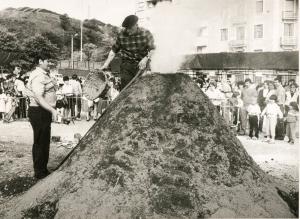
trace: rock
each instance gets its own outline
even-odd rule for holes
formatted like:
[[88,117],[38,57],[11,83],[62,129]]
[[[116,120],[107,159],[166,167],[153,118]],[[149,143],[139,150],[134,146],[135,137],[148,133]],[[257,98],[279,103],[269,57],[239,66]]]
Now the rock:
[[0,206],[0,217],[7,218],[20,218],[32,215],[37,218],[46,215],[57,218],[149,218],[153,219],[174,218],[233,217],[239,218],[249,217],[294,217],[287,204],[278,194],[273,182],[268,176],[253,160],[227,125],[214,106],[195,83],[185,74],[154,74],[142,77],[127,90],[121,93],[107,109],[103,115],[80,141],[77,147],[60,168],[34,186],[24,194]]

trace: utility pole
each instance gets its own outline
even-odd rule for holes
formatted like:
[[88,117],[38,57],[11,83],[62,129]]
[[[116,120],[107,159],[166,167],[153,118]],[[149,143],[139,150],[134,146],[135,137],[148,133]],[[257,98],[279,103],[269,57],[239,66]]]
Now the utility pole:
[[83,57],[83,20],[81,20],[81,27],[80,42],[80,60],[82,63],[83,59],[82,61]]
[[73,35],[72,33],[71,38],[71,66],[73,70],[74,68],[74,57],[73,46],[73,42],[74,40],[72,39],[78,35],[77,33]]

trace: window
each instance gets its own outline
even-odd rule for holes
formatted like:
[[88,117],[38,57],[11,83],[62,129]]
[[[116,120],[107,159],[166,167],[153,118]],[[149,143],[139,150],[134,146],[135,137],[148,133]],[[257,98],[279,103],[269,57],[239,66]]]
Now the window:
[[228,29],[221,29],[221,41],[227,41],[228,39]]
[[199,28],[197,35],[198,37],[202,37],[205,33],[205,31],[206,27],[203,27]]
[[245,38],[245,27],[241,26],[236,28],[238,29],[237,30],[236,35],[237,33],[236,38],[238,40],[244,40]]
[[284,36],[289,37],[294,36],[294,24],[292,23],[284,23]]
[[201,53],[205,50],[207,46],[197,46],[197,53]]
[[254,52],[263,52],[263,50],[261,49],[255,49]]
[[255,25],[254,28],[254,38],[263,38],[263,25]]
[[290,12],[294,12],[294,0],[286,0],[285,3],[285,11]]
[[263,13],[263,0],[259,0],[257,1],[256,2],[256,13],[259,13],[257,14]]

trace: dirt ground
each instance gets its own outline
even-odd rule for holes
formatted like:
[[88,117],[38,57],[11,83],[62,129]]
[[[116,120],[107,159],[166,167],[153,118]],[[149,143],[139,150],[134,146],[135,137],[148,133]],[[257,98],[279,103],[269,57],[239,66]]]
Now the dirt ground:
[[[16,195],[25,191],[37,182],[33,178],[31,151],[32,141],[33,140],[31,127],[28,121],[17,121],[8,124],[0,122],[0,204]],[[261,168],[274,177],[280,182],[294,189],[298,190],[299,176],[299,138],[294,146],[282,141],[278,141],[274,144],[270,144],[257,140],[258,141],[249,140],[244,136],[240,136],[239,138],[248,152]],[[66,125],[60,124],[52,124],[52,136],[61,136],[61,142],[52,142],[50,151],[49,168],[51,171],[57,166],[76,144],[76,140],[73,134],[78,133],[82,136],[91,128],[94,123],[93,121],[75,121],[75,124]]]

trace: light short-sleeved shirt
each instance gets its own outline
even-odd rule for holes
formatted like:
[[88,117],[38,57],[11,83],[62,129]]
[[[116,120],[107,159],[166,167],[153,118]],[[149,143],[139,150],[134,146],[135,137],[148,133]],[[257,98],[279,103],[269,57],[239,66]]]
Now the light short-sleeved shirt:
[[39,104],[34,98],[36,94],[41,95],[50,106],[55,107],[56,105],[56,91],[57,87],[55,82],[49,75],[46,71],[39,67],[38,66],[35,70],[30,73],[29,79],[27,84],[27,88],[30,92],[26,92],[30,99],[30,106],[39,106]]

